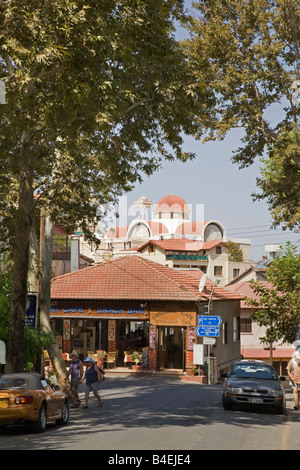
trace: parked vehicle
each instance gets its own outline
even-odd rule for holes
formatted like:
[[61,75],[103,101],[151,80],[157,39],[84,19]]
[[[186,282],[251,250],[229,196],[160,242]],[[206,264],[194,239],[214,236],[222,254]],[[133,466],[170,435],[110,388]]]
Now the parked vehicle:
[[223,406],[225,410],[230,410],[236,405],[255,405],[273,407],[280,413],[284,413],[286,404],[285,395],[285,391],[280,381],[286,380],[285,376],[279,378],[273,366],[262,361],[251,361],[243,360],[235,363],[230,371],[229,375],[225,373],[220,375],[225,378],[224,389],[222,400]]
[[69,418],[69,410],[68,401],[66,395],[56,387],[52,388],[40,374],[34,373],[17,373],[15,374],[5,374],[0,377],[0,426],[12,424],[30,424],[34,432],[44,432],[46,428],[47,423],[54,421],[58,424],[67,425]]

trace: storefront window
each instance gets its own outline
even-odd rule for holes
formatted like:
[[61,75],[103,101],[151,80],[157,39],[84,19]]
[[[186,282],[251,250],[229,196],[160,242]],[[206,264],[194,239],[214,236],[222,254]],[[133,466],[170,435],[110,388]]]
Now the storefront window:
[[118,347],[120,351],[134,351],[138,350],[139,352],[143,348],[148,346],[149,342],[149,329],[147,321],[142,321],[118,320]]

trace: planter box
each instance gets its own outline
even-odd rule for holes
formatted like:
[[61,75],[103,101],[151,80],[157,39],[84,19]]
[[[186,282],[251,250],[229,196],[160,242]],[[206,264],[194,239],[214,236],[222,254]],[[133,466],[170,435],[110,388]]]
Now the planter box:
[[207,384],[207,376],[198,376],[190,375],[188,376],[182,376],[181,379],[183,381],[194,382],[198,383]]
[[142,365],[132,365],[132,371],[142,371]]

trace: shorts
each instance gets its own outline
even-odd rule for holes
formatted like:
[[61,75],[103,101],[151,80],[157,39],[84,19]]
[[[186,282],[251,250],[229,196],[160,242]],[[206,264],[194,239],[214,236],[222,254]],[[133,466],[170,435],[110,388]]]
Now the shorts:
[[77,390],[80,382],[80,378],[74,378],[72,379],[71,380],[71,389],[73,389]]
[[95,383],[87,384],[86,382],[86,387],[85,391],[93,391],[94,393],[98,391],[100,387],[100,383],[98,382],[93,382]]
[[300,384],[297,384],[291,380],[290,379],[290,384],[292,388],[296,388],[299,392],[300,390]]

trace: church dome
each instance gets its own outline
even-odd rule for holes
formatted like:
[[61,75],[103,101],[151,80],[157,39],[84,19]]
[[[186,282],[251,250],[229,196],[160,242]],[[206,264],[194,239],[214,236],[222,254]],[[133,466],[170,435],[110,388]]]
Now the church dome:
[[182,211],[189,212],[188,207],[186,203],[183,198],[180,197],[175,195],[167,195],[159,200],[156,205],[155,209],[155,213],[156,211],[163,212],[178,211]]

